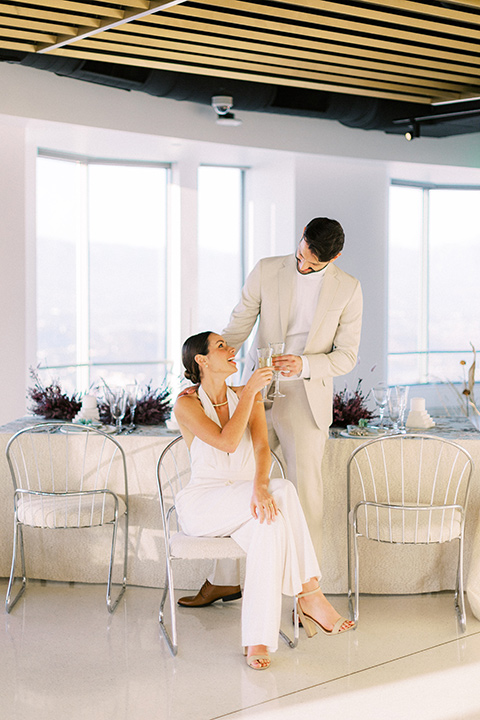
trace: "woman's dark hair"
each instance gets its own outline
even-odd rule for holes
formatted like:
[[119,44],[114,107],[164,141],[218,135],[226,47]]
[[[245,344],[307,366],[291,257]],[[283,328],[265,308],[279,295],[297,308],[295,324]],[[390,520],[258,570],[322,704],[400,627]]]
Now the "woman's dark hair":
[[182,349],[182,361],[185,368],[184,376],[194,384],[200,383],[200,368],[195,359],[196,354],[207,355],[209,351],[209,337],[213,331],[206,331],[201,333],[191,336],[184,342]]

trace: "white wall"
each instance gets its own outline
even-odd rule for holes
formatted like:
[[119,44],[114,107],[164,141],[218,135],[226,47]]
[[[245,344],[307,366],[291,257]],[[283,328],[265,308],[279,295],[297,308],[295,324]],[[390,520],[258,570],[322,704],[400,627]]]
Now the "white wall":
[[358,376],[363,376],[366,387],[385,375],[388,188],[390,177],[447,182],[480,183],[480,134],[407,143],[402,137],[345,128],[337,122],[238,111],[244,122],[240,128],[217,127],[211,107],[154,98],[144,94],[111,89],[3,63],[0,67],[0,315],[2,346],[0,353],[0,379],[2,390],[0,424],[24,413],[28,365],[35,364],[35,206],[35,155],[37,147],[104,157],[165,161],[173,164],[172,223],[170,258],[172,298],[185,297],[178,332],[169,337],[170,352],[178,352],[180,342],[195,325],[196,299],[196,169],[200,163],[233,164],[250,168],[246,190],[247,210],[248,268],[262,256],[291,252],[306,222],[316,215],[336,217],[346,229],[346,245],[338,265],[361,279],[366,300]]
[[0,229],[0,416],[4,421],[18,416],[25,403],[25,382],[26,342],[25,324],[26,304],[26,257],[25,196],[26,192],[25,171],[25,142],[23,128],[8,124],[0,124],[0,206],[1,210]]
[[[344,270],[360,279],[364,296],[364,319],[358,369],[350,374],[363,378],[363,388],[368,389],[372,383],[386,377],[386,330],[387,326],[386,307],[386,254],[388,195],[388,177],[385,163],[338,158],[334,159],[314,156],[298,156],[297,162],[296,205],[296,225],[301,228],[307,219],[320,215],[340,219],[345,232],[345,244],[343,252],[337,263]],[[340,378],[336,384],[342,386],[347,378]],[[376,365],[375,372],[370,371]]]

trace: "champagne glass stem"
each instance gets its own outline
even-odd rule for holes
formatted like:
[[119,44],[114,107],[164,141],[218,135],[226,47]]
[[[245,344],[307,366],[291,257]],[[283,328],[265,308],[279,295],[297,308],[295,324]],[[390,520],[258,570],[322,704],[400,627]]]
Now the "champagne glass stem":
[[[257,348],[258,366],[259,368],[268,367],[272,367],[272,352],[270,347],[266,348]],[[262,401],[257,402],[267,402],[267,396],[268,386],[262,388],[261,393]]]
[[[272,361],[278,356],[282,356],[285,350],[285,346],[284,342],[278,342],[274,343],[268,343],[272,351]],[[281,397],[285,397],[285,395],[280,392],[280,377],[281,373],[274,369],[274,391],[271,396],[272,398]]]
[[277,397],[280,393],[279,387],[280,379],[280,374],[277,370],[275,373],[275,394]]

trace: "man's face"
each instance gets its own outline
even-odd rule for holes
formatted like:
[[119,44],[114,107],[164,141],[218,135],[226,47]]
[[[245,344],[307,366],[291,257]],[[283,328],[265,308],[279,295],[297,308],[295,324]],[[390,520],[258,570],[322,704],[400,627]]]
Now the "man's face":
[[305,238],[302,238],[297,248],[296,257],[297,265],[297,269],[299,273],[304,275],[318,272],[324,269],[331,261],[325,262],[320,262],[314,253],[310,250]]

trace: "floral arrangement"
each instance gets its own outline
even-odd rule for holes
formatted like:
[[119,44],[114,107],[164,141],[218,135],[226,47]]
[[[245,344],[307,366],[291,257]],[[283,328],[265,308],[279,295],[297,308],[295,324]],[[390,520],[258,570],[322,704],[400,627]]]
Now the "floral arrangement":
[[359,378],[356,388],[354,392],[349,391],[347,387],[333,395],[333,415],[332,426],[341,427],[346,427],[350,424],[354,425],[358,425],[361,419],[368,421],[374,417],[374,413],[367,408],[366,403],[368,396],[364,396],[361,387],[362,380]]
[[465,374],[466,361],[462,360],[460,363],[463,367],[464,371],[463,386],[462,394],[465,398],[466,406],[466,415],[469,416],[470,406],[474,409],[477,414],[480,414],[475,404],[474,395],[475,372],[476,366],[476,350],[472,343],[470,343],[473,351],[473,361],[468,371],[467,377]]
[[[163,424],[166,420],[170,418],[172,409],[170,395],[171,397],[171,391],[164,383],[160,388],[152,389],[150,384],[146,386],[145,393],[137,401],[134,417],[134,423],[141,425],[156,425]],[[98,408],[101,421],[106,424],[110,424],[115,422],[111,415],[110,409],[107,403],[99,402]],[[132,422],[131,413],[128,405],[122,422],[126,424]]]
[[77,393],[70,396],[62,392],[59,382],[55,380],[48,386],[43,385],[36,370],[30,367],[30,375],[34,382],[34,386],[27,391],[27,396],[32,402],[31,411],[36,415],[44,416],[47,419],[72,420],[81,408],[82,404]]
[[[480,412],[475,405],[474,392],[476,361],[476,350],[472,343],[470,343],[473,353],[473,360],[471,365],[467,371],[467,362],[463,359],[459,362],[463,372],[462,387],[458,388],[458,381],[448,380],[442,384],[450,391],[450,403],[452,402],[452,398],[455,397],[455,404],[452,411],[456,414],[461,414],[470,417],[472,408],[474,415],[480,415]],[[446,404],[448,400],[441,397],[444,409],[447,415],[451,414],[449,409]]]

